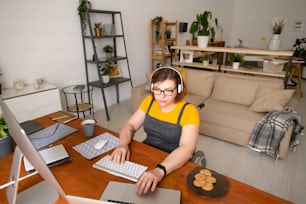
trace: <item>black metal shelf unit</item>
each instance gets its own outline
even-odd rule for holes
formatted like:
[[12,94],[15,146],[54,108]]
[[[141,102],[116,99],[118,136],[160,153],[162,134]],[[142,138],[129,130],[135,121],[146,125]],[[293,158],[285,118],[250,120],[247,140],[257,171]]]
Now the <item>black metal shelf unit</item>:
[[[130,70],[125,39],[124,34],[123,23],[122,19],[121,12],[117,11],[111,11],[91,9],[86,9],[87,21],[87,25],[88,27],[87,32],[82,30],[82,24],[81,24],[83,47],[84,57],[85,61],[86,77],[87,85],[101,89],[102,98],[103,100],[107,119],[109,122],[110,118],[106,98],[104,89],[112,86],[116,86],[116,91],[117,103],[119,103],[119,84],[127,82],[130,82],[131,86],[133,87]],[[124,67],[127,68],[127,76],[120,76],[115,78],[111,78],[109,83],[103,83],[100,76],[99,64],[104,63],[108,60],[112,61],[115,64],[120,63],[118,62],[124,63]],[[116,33],[106,34],[105,33],[100,36],[96,36],[93,31],[93,26],[92,19],[106,19],[110,20],[112,25],[116,26],[120,26],[119,33],[115,32]],[[107,40],[107,44],[111,44],[114,49],[114,54],[112,58],[108,59],[99,57],[99,53],[97,50],[97,45],[101,45],[106,43]],[[98,80],[95,78],[94,80],[90,79],[90,75],[89,73],[92,69],[88,67],[95,67],[97,71]],[[124,50],[119,57],[117,54],[119,49]],[[91,51],[88,50],[91,48]]]

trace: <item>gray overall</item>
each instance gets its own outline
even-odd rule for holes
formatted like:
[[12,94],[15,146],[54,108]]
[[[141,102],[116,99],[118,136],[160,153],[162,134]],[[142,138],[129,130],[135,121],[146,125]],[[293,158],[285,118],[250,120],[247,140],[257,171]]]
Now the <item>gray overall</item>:
[[144,143],[157,148],[165,151],[169,153],[171,152],[179,146],[179,143],[181,135],[182,128],[180,125],[180,121],[185,108],[188,104],[189,103],[185,103],[181,110],[177,120],[177,123],[175,124],[170,123],[159,120],[150,116],[149,113],[154,100],[153,98],[148,108],[146,114],[143,127],[144,127],[144,131],[147,133],[147,137],[144,141]]

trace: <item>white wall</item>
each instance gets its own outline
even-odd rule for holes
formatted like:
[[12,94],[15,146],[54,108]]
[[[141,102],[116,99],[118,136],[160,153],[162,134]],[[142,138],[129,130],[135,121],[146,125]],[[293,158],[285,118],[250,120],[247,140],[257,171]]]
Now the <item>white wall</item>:
[[[36,78],[42,78],[61,87],[78,83],[85,83],[85,71],[79,19],[77,12],[78,0],[29,0],[25,1],[15,0],[0,0],[0,67],[2,71],[1,81],[4,87],[12,87],[15,79],[22,79],[27,84],[33,84]],[[292,25],[294,20],[302,20],[306,22],[306,15],[304,11],[306,7],[306,0],[259,0],[255,1],[249,0],[194,0],[190,1],[180,0],[156,0],[152,1],[138,0],[91,0],[93,8],[107,10],[121,10],[124,21],[124,28],[133,83],[135,85],[145,82],[145,73],[149,71],[151,66],[150,53],[150,20],[156,16],[161,16],[170,21],[188,22],[188,29],[196,14],[210,9],[214,16],[218,18],[224,30],[223,37],[227,45],[236,45],[238,38],[242,38],[248,47],[263,47],[263,43],[260,39],[261,35],[270,36],[269,27],[274,16],[287,16],[288,20],[282,38],[282,49],[292,49],[292,43],[296,37],[306,37],[305,29],[301,32],[292,32]],[[120,86],[120,100],[130,97],[131,86],[127,83]],[[102,108],[103,104],[100,90],[96,89],[94,96],[95,108]],[[115,103],[115,90],[113,86],[106,91],[108,104]],[[179,34],[179,44],[184,44],[186,40],[192,38],[189,33]]]
[[[272,34],[271,29],[272,20],[276,17],[283,18],[287,19],[284,29],[281,35],[281,49],[293,49],[292,46],[296,38],[306,37],[306,15],[305,11],[306,7],[306,0],[259,0],[255,1],[251,0],[235,0],[236,2],[235,10],[233,10],[233,19],[230,34],[230,41],[226,44],[233,46],[238,44],[238,38],[242,39],[245,46],[255,48],[266,48],[266,43],[259,38],[262,36],[266,36],[269,40]],[[301,32],[297,32],[293,31],[293,25],[295,21],[304,21],[304,28]]]

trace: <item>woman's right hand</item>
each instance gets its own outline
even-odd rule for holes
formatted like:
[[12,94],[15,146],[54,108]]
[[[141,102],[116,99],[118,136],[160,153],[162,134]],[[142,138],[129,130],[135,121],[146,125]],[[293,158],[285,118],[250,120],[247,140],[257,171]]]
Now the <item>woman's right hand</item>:
[[125,160],[129,160],[130,155],[130,151],[128,145],[119,145],[113,152],[111,155],[111,161],[112,159],[115,163],[120,164],[124,162]]

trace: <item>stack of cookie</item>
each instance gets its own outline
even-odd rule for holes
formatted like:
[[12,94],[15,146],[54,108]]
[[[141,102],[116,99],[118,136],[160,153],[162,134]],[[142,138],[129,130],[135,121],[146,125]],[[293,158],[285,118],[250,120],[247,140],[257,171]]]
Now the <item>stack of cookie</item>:
[[202,169],[198,172],[200,173],[195,174],[194,177],[193,185],[196,187],[202,188],[203,190],[208,191],[212,191],[214,187],[214,185],[217,181],[215,177],[212,176],[212,172],[210,170],[206,169]]

